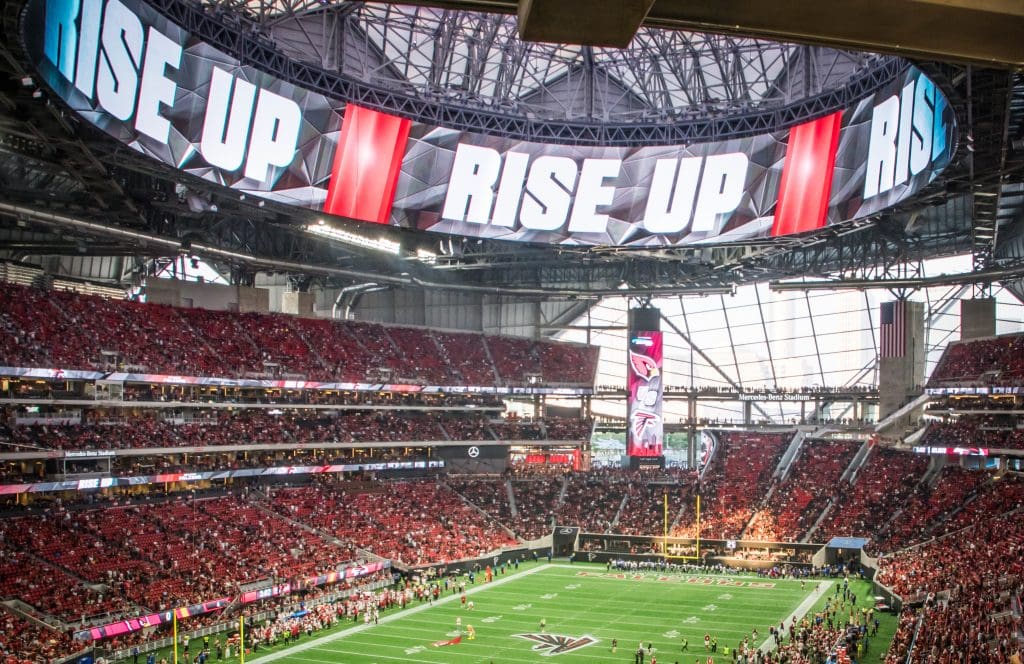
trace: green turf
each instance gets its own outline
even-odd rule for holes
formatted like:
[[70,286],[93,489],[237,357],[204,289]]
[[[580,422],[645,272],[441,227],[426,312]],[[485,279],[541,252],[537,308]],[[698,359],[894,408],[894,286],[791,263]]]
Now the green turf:
[[[808,581],[803,591],[798,581],[760,579],[753,576],[700,576],[671,574],[623,574],[624,578],[606,578],[604,566],[581,564],[525,564],[517,574],[497,578],[495,583],[468,587],[476,608],[469,612],[451,595],[436,605],[386,612],[380,625],[367,628],[347,622],[309,638],[303,636],[298,646],[278,646],[271,650],[262,649],[246,657],[246,664],[325,664],[347,662],[387,664],[397,662],[463,663],[552,662],[551,658],[531,649],[536,643],[511,635],[538,632],[541,617],[547,621],[546,633],[576,637],[589,635],[599,642],[558,656],[554,661],[583,662],[631,662],[639,641],[654,643],[659,664],[706,662],[702,636],[707,632],[720,638],[716,663],[732,662],[722,652],[722,646],[732,647],[755,626],[761,642],[767,638],[769,626],[790,615],[808,598],[819,581]],[[887,650],[896,626],[895,616],[880,615],[880,628],[864,661],[875,662]],[[478,638],[448,647],[434,647],[431,643],[453,637],[456,617],[462,617],[462,625],[474,625]],[[854,581],[851,586],[858,596],[858,606],[871,606],[873,602],[868,582]],[[745,583],[774,583],[772,588],[718,585],[727,580]],[[824,606],[825,594],[803,605],[813,611]],[[687,578],[708,579],[711,585],[682,582]],[[681,637],[689,639],[688,653],[680,652]],[[610,652],[613,637],[620,641],[617,653]],[[829,586],[826,594],[831,597],[835,586]],[[237,664],[235,656],[225,664]]]
[[[630,662],[639,642],[653,643],[659,663],[706,661],[703,634],[718,636],[719,650],[715,662],[732,661],[723,654],[723,646],[735,647],[756,626],[760,642],[768,637],[768,629],[796,611],[818,582],[808,582],[804,591],[797,581],[738,576],[697,577],[673,574],[624,574],[625,578],[606,578],[603,565],[541,564],[511,577],[499,578],[495,584],[470,587],[475,609],[465,610],[455,598],[420,611],[408,610],[387,615],[381,625],[351,629],[351,622],[293,648],[248,657],[246,662],[275,661],[285,664],[324,664],[336,662],[428,662],[432,663],[551,662],[550,657],[532,649],[537,643],[512,635],[538,632],[541,618],[547,620],[546,634],[597,638],[594,644],[557,655],[557,662]],[[455,636],[456,617],[476,628],[477,639],[446,647],[434,647],[431,643]],[[680,651],[681,638],[690,640],[687,654]],[[619,641],[618,653],[611,654],[612,638]],[[750,587],[751,583],[770,583],[773,587]],[[701,583],[683,582],[689,577]]]

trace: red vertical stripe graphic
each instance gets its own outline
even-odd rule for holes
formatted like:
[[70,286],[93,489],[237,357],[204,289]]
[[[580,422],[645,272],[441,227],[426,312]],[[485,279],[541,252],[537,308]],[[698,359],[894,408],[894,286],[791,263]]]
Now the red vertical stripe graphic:
[[392,208],[394,195],[411,124],[410,120],[349,104],[346,107],[324,209],[327,213],[375,223],[387,223]]
[[839,138],[842,112],[832,114],[792,128],[790,134],[771,235],[780,236],[817,229],[825,224]]

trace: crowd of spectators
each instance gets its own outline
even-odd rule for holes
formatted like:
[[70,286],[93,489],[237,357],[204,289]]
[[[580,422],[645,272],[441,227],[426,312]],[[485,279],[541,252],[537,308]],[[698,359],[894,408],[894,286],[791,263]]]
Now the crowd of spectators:
[[798,541],[811,527],[826,505],[842,475],[851,462],[861,443],[855,441],[806,439],[785,480],[775,486],[768,500],[756,513],[744,535],[744,539],[767,541]]
[[555,518],[558,525],[577,525],[585,532],[603,533],[613,531],[613,527],[624,498],[628,493],[631,480],[629,473],[606,470],[597,470],[584,473],[574,473],[567,475],[565,491],[561,503],[556,507]]
[[444,563],[483,555],[498,548],[515,544],[515,540],[496,522],[465,502],[462,498],[443,483],[425,480],[396,482],[356,488],[342,483],[327,481],[311,486],[277,489],[269,504],[278,513],[312,527],[323,533],[351,543],[356,547],[410,566]]
[[51,594],[59,606],[36,606],[63,619],[81,619],[79,612],[100,613],[138,608],[155,611],[234,594],[240,584],[267,578],[283,579],[323,572],[354,558],[354,548],[337,544],[312,533],[295,529],[293,524],[257,508],[242,496],[225,496],[220,498],[176,500],[169,502],[100,509],[62,510],[46,515],[3,520],[0,525],[3,547],[31,554],[103,591],[97,594],[118,600],[91,602],[94,596],[77,603],[74,595],[66,595],[66,578],[34,576],[34,583],[46,586],[41,595]]
[[[103,619],[235,595],[242,583],[309,576],[337,568],[369,552],[412,566],[476,557],[516,542],[503,525],[525,540],[549,533],[551,524],[579,525],[584,531],[656,535],[662,528],[664,496],[669,495],[670,513],[686,514],[698,482],[693,471],[603,469],[586,472],[512,477],[456,477],[439,480],[378,481],[373,479],[327,480],[303,486],[119,506],[57,506],[46,514],[0,519],[0,597],[17,598],[70,625],[84,624],[99,613]],[[943,653],[970,653],[978,660],[1003,662],[1010,651],[1006,639],[1015,625],[1002,619],[1009,596],[1020,593],[1024,579],[1024,526],[1018,510],[1024,506],[1024,481],[1010,477],[994,480],[949,464],[931,487],[920,483],[928,457],[876,448],[852,485],[840,485],[837,495],[849,514],[825,525],[838,534],[880,533],[878,549],[898,552],[882,558],[880,580],[907,600],[927,599],[913,662],[940,661]],[[714,527],[728,530],[751,516],[750,498],[722,500],[745,481],[764,491],[789,434],[729,434],[705,487],[718,509],[726,503],[739,514],[722,520],[712,515]],[[834,441],[808,441],[787,479],[774,493],[795,496],[788,483],[835,482],[838,470],[821,459],[850,457],[852,452]],[[13,618],[0,640],[0,649],[22,648],[32,656],[69,647],[64,633],[37,629]],[[799,623],[793,637],[779,647],[791,663],[808,661],[840,633]],[[907,617],[892,652],[909,647],[905,631],[917,626]],[[908,549],[901,547],[960,528],[957,534]],[[781,500],[779,515],[792,508],[790,500]],[[517,513],[514,517],[508,489],[514,492]]]
[[[109,593],[101,592],[82,583],[59,567],[31,558],[26,552],[2,544],[3,560],[0,564],[0,597],[15,597],[32,606],[40,612],[67,622],[77,622],[84,616],[119,612],[131,608],[123,599]],[[27,569],[33,569],[33,574],[26,574]]]
[[524,478],[512,480],[516,510],[516,514],[507,525],[521,538],[528,541],[534,540],[551,533],[554,516],[565,479],[562,475],[537,474]]
[[1024,449],[1024,427],[1018,428],[1020,418],[1015,416],[997,415],[965,415],[954,421],[935,422],[929,425],[921,444],[933,447],[949,447],[1007,449]]
[[938,536],[966,528],[991,515],[1004,513],[1024,506],[1024,480],[1018,475],[1006,475],[997,479],[993,478],[980,486],[974,495],[969,497],[961,506],[957,507],[945,521],[932,525],[931,534]]
[[472,380],[482,385],[592,384],[596,372],[598,348],[572,344],[467,333],[435,333],[427,329],[391,327],[371,323],[328,321],[279,314],[227,312],[120,301],[62,291],[46,291],[3,282],[0,291],[6,305],[0,313],[0,365],[92,370],[128,369],[136,372],[192,376],[263,377],[293,377],[322,381],[365,382],[410,382],[439,385],[464,384]]
[[25,619],[5,611],[0,617],[0,660],[5,664],[37,664],[41,661],[48,661],[82,650],[80,646],[75,644],[69,636],[63,632],[41,627]]
[[628,493],[629,497],[620,515],[615,532],[630,535],[659,535],[664,532],[665,522],[665,504],[667,498],[669,527],[674,522],[676,516],[695,504],[695,494],[697,487],[697,472],[692,470],[676,469],[666,469],[657,472],[643,471],[634,471],[630,473]]
[[510,485],[508,480],[502,477],[466,476],[453,476],[446,479],[447,485],[475,506],[481,509],[498,522],[507,525],[512,522],[512,513],[509,498]]
[[333,414],[310,411],[271,415],[262,410],[242,409],[230,411],[216,411],[191,420],[162,419],[153,413],[143,412],[110,417],[108,412],[89,411],[81,424],[39,424],[18,426],[0,425],[0,447],[21,451],[40,450],[86,450],[225,446],[254,444],[292,446],[325,443],[466,440],[473,441],[530,439],[541,440],[555,432],[562,439],[584,440],[589,434],[590,422],[582,420],[573,422],[559,418],[547,429],[544,421],[523,422],[515,418],[491,420],[479,415],[469,416],[456,413],[433,414],[418,411],[376,410],[346,410]]
[[1024,333],[951,343],[948,345],[929,379],[929,386],[964,384],[1017,385],[1024,383]]
[[[1012,654],[1020,651],[1015,635],[1021,628],[1020,618],[1010,611],[1011,602],[1024,589],[1024,521],[1018,512],[989,517],[972,526],[969,530],[882,558],[877,579],[913,605],[923,604],[916,614],[908,613],[904,618],[887,660],[891,664],[937,662],[963,663],[984,661],[999,664],[1009,662]],[[909,636],[915,629],[916,635],[911,642]]]
[[866,463],[857,472],[852,483],[848,480],[838,483],[830,511],[813,535],[814,541],[826,542],[837,536],[870,536],[877,532],[891,519],[895,512],[917,489],[929,466],[929,456],[888,448],[872,448]]
[[589,419],[561,417],[547,417],[542,421],[546,430],[546,438],[550,440],[590,440],[593,425],[593,421]]
[[956,511],[962,507],[992,477],[984,472],[969,470],[957,465],[946,464],[934,482],[927,484],[919,483],[904,504],[898,507],[892,520],[871,540],[871,551],[895,551],[926,539]]
[[[702,537],[717,539],[738,539],[768,488],[773,474],[793,436],[793,432],[753,432],[727,431],[720,434],[721,448],[716,454],[703,478],[700,533]],[[672,531],[675,536],[692,537],[697,534],[696,514],[686,510]]]
[[[596,533],[610,532],[634,535],[658,535],[664,527],[664,499],[668,496],[670,521],[685,507],[692,508],[696,487],[696,472],[682,469],[636,470],[604,468],[581,472],[530,472],[511,479],[503,477],[479,478],[448,478],[448,484],[470,501],[525,540],[532,540],[550,533],[552,525],[579,526],[583,532]],[[512,486],[518,513],[513,517],[507,490]]]

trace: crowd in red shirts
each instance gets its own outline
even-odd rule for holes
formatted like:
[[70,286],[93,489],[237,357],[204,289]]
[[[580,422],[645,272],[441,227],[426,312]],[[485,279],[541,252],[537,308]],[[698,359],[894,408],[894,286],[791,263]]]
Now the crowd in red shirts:
[[[265,579],[285,579],[322,573],[356,557],[352,544],[339,544],[302,529],[263,508],[254,497],[226,496],[217,498],[186,500],[98,509],[76,509],[0,521],[0,540],[8,558],[15,552],[23,552],[44,561],[54,574],[33,574],[28,582],[37,592],[17,593],[20,597],[40,599],[37,608],[74,624],[93,615],[133,610],[136,606],[155,611],[235,594],[239,585]],[[87,589],[77,578],[95,588],[104,587],[103,591]],[[12,574],[3,576],[5,585]]]
[[765,541],[798,541],[813,525],[815,520],[834,493],[840,478],[849,465],[861,444],[856,441],[807,439],[803,443],[798,457],[793,463],[785,480],[775,485],[770,497],[762,508],[758,509],[743,538]]
[[74,653],[82,649],[80,644],[75,644],[69,636],[59,631],[43,628],[18,616],[5,612],[0,617],[0,661],[4,664],[35,664]]
[[[963,664],[982,661],[997,664],[1008,663],[1012,654],[1019,651],[1015,635],[1021,628],[1021,618],[1011,610],[1011,602],[1018,601],[1024,588],[1024,520],[1018,512],[990,517],[964,531],[881,559],[877,580],[890,587],[905,599],[925,604],[916,615],[911,608],[903,619],[887,660],[892,664],[907,661],[914,663]],[[910,659],[907,655],[915,628],[916,634]]]
[[590,421],[558,418],[525,422],[516,418],[497,419],[453,413],[435,414],[412,411],[378,410],[347,410],[328,415],[306,410],[298,414],[267,415],[264,410],[217,411],[185,423],[172,419],[162,419],[155,414],[120,415],[112,419],[102,419],[96,411],[89,411],[82,424],[41,424],[18,426],[0,426],[0,448],[76,450],[195,447],[256,444],[289,446],[325,443],[419,442],[453,440],[457,441],[520,440],[525,439],[586,440],[590,433]]
[[443,484],[433,481],[407,481],[373,485],[354,492],[344,484],[325,482],[313,486],[277,489],[269,505],[278,513],[350,542],[357,547],[410,566],[441,563],[483,555],[501,547],[514,545],[516,541],[499,524],[464,502],[460,496]]
[[974,499],[980,489],[991,478],[987,473],[969,470],[948,463],[942,470],[938,478],[929,485],[919,484],[907,499],[895,512],[891,521],[875,531],[870,547],[871,551],[894,551],[929,538],[945,521],[970,500]]
[[858,470],[853,482],[847,481],[840,483],[836,491],[830,511],[813,535],[814,541],[825,542],[836,536],[867,536],[875,533],[914,492],[927,471],[929,464],[929,456],[888,448],[874,448],[864,465]]
[[1024,333],[974,340],[950,343],[929,379],[929,386],[962,383],[980,383],[992,385],[1007,384],[1019,384],[1024,378]]
[[102,298],[61,291],[46,291],[2,282],[0,296],[6,304],[0,314],[0,365],[91,370],[123,369],[137,372],[191,376],[248,377],[295,377],[319,381],[415,383],[437,385],[521,386],[547,384],[593,385],[599,349],[582,345],[468,333],[436,333],[428,329],[385,326],[373,323],[332,321],[269,313],[244,313],[173,307]]
[[1024,425],[1017,416],[1010,415],[994,414],[985,416],[965,415],[954,421],[932,423],[928,426],[922,444],[933,447],[949,447],[1007,449],[1024,449]]
[[[767,490],[774,472],[793,435],[792,431],[773,433],[728,431],[720,435],[721,447],[702,481],[701,536],[705,538],[736,539],[741,534]],[[688,510],[673,530],[674,535],[688,537],[696,535],[696,515]]]
[[666,469],[654,472],[648,471],[631,471],[628,477],[628,496],[613,532],[631,535],[656,535],[664,532],[666,519],[665,508],[666,498],[668,505],[668,526],[671,527],[679,513],[695,505],[695,494],[697,486],[697,471],[680,469]]

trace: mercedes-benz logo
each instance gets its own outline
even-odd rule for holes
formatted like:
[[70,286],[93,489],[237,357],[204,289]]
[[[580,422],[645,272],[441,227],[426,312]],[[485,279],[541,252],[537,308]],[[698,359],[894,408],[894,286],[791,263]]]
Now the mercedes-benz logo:
[[480,448],[476,446],[472,446],[468,448],[468,456],[471,458],[475,458],[479,457],[480,453]]

